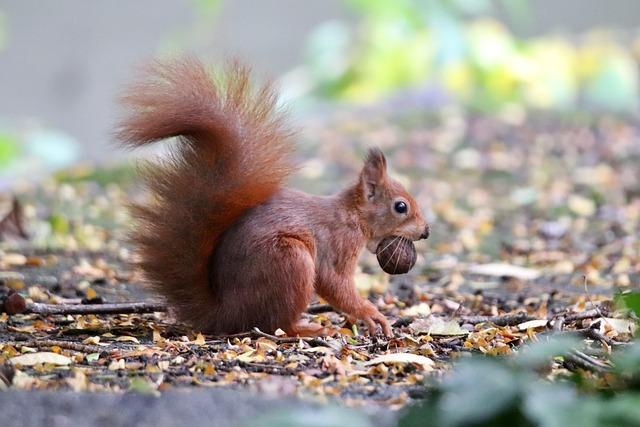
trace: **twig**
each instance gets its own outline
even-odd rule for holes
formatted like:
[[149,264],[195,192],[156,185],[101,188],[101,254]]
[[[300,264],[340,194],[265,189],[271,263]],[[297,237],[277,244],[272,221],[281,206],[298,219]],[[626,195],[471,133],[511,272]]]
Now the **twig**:
[[511,314],[496,316],[461,316],[460,319],[465,323],[473,324],[484,323],[492,323],[498,326],[513,326],[527,321],[536,320],[536,318],[526,313],[522,312],[521,313]]
[[[34,303],[28,304],[24,313],[48,315],[60,314],[64,315],[71,314],[130,314],[134,313],[138,314],[158,312],[165,312],[169,310],[166,304],[155,302],[133,302],[129,303],[86,304],[52,304]],[[311,314],[316,314],[333,311],[333,307],[324,304],[322,305],[315,305],[308,308],[307,312]]]
[[605,373],[610,370],[609,366],[596,359],[589,356],[582,352],[577,350],[573,350],[568,354],[564,356],[565,364],[571,364],[578,367],[587,370],[599,373]]
[[167,310],[166,305],[161,303],[147,302],[137,302],[133,303],[90,304],[52,304],[34,303],[28,304],[25,313],[30,313],[46,315],[90,314],[130,314],[135,313],[140,314],[144,313],[163,312]]
[[12,208],[0,221],[0,239],[5,235],[14,234],[24,239],[28,239],[29,235],[26,231],[24,225],[24,215],[22,207],[18,199],[15,196],[12,201]]
[[590,319],[591,318],[602,317],[603,315],[600,309],[589,309],[591,310],[586,310],[582,312],[569,314],[565,316],[565,322],[570,322],[578,320]]
[[239,366],[244,366],[247,370],[255,372],[265,372],[274,375],[290,375],[296,373],[295,369],[290,369],[283,366],[277,365],[271,365],[253,362],[238,361]]
[[1,343],[15,346],[21,346],[41,348],[49,348],[55,346],[65,349],[85,353],[99,353],[106,352],[106,349],[98,346],[59,340],[39,339],[38,340],[24,341],[13,341]]
[[334,311],[336,310],[330,305],[328,304],[318,304],[316,305],[308,306],[307,313],[312,314],[317,314]]
[[583,277],[583,284],[587,298],[591,304],[600,315],[599,317],[604,317],[601,312],[599,308],[593,301],[588,289],[588,282],[587,277],[585,274]]
[[561,316],[557,318],[556,318],[554,322],[553,323],[553,331],[557,333],[558,332],[562,332],[564,326],[565,320],[565,318]]
[[617,346],[622,346],[627,345],[627,343],[614,340],[608,337],[602,333],[598,330],[590,327],[591,328],[581,329],[576,332],[581,333],[584,337],[590,338],[596,341],[600,341],[604,343],[610,347]]
[[335,348],[327,342],[317,337],[281,337],[263,332],[259,328],[255,327],[252,330],[252,334],[269,339],[278,343],[297,343],[301,341],[305,342],[312,345],[329,347],[330,348]]
[[252,330],[252,334],[272,340],[279,343],[297,343],[301,340],[305,340],[304,338],[296,337],[281,337],[263,332],[259,328],[255,327]]

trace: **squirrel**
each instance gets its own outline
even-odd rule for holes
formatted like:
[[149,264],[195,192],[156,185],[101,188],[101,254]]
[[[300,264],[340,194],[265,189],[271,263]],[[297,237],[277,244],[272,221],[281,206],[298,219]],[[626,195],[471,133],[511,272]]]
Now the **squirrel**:
[[192,56],[150,63],[137,81],[128,86],[121,98],[126,112],[115,134],[125,148],[146,146],[169,138],[176,138],[168,155],[141,168],[146,188],[152,196],[149,202],[131,205],[131,212],[135,225],[130,236],[144,280],[166,301],[178,319],[203,332],[214,334],[234,334],[257,327],[264,331],[284,330],[290,336],[327,335],[327,327],[300,319],[315,293],[352,320],[361,319],[373,335],[380,326],[385,336],[392,336],[391,324],[375,305],[358,294],[353,278],[359,255],[365,246],[373,252],[377,242],[387,235],[399,235],[414,241],[429,237],[429,227],[416,201],[399,182],[388,176],[385,156],[377,147],[369,150],[358,178],[354,183],[334,196],[316,196],[286,188],[285,181],[297,169],[293,160],[292,134],[271,84],[254,85],[247,67],[233,63],[220,79],[199,60]]

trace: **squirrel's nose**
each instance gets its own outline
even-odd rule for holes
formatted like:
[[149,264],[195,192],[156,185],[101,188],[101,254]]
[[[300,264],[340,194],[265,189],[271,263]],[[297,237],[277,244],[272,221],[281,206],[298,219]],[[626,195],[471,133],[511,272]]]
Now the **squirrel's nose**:
[[427,225],[424,230],[420,237],[420,239],[427,239],[430,235],[430,229],[429,225]]

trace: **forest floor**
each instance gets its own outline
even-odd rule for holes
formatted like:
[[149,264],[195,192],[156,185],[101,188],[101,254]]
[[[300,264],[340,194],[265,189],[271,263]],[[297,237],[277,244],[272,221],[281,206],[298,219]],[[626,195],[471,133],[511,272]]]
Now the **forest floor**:
[[[308,320],[341,328],[338,335],[326,338],[291,338],[272,331],[256,330],[233,336],[207,336],[174,323],[162,307],[153,306],[131,314],[92,314],[103,303],[154,302],[129,264],[132,250],[123,243],[128,223],[125,205],[129,200],[144,197],[129,166],[103,169],[80,167],[15,191],[20,207],[2,223],[0,249],[0,296],[5,302],[5,311],[20,311],[23,300],[27,310],[17,314],[0,313],[0,389],[165,393],[214,387],[256,392],[263,396],[303,397],[314,402],[336,401],[350,406],[397,409],[429,393],[422,383],[441,377],[456,359],[478,353],[499,357],[515,354],[522,345],[556,334],[578,335],[593,350],[579,360],[569,360],[554,367],[560,370],[580,369],[597,371],[607,365],[610,349],[633,338],[637,322],[618,310],[626,292],[640,289],[640,136],[635,122],[614,117],[524,115],[476,116],[449,109],[439,113],[389,109],[336,113],[331,118],[308,123],[299,139],[301,158],[306,161],[294,185],[313,192],[326,194],[355,179],[366,146],[379,146],[387,155],[392,173],[411,189],[432,223],[432,238],[418,244],[418,260],[413,271],[400,277],[383,274],[371,254],[363,254],[356,280],[359,290],[373,301],[394,325],[394,338],[362,335],[359,325],[348,325],[341,314],[317,301],[308,315]],[[21,221],[30,238],[19,239]],[[12,210],[9,202],[1,215]],[[51,315],[51,306],[62,312]]]

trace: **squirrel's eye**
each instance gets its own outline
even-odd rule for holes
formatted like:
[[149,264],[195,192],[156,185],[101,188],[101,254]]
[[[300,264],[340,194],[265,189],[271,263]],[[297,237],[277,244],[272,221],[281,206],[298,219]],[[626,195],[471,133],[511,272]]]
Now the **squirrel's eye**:
[[394,210],[398,213],[402,214],[406,213],[408,208],[407,205],[404,201],[396,201],[394,205]]

